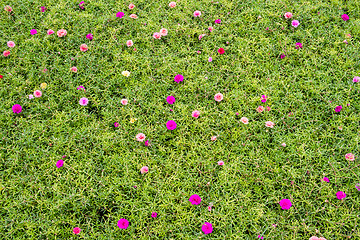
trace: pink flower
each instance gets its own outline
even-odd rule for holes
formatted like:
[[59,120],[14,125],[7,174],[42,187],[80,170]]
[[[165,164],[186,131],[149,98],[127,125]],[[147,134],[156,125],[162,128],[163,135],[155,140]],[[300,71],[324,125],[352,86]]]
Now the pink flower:
[[298,20],[293,20],[291,24],[292,24],[293,27],[297,28],[299,25],[300,24]]
[[125,15],[124,14],[123,12],[118,12],[116,15],[116,17],[121,18]]
[[170,104],[174,104],[175,100],[176,101],[175,97],[171,96],[168,96],[166,99],[167,103]]
[[347,14],[343,14],[341,17],[344,21],[348,21],[349,20],[349,16]]
[[12,110],[13,112],[18,114],[21,113],[22,109],[21,105],[17,104],[16,104],[12,106]]
[[325,176],[322,180],[328,183],[329,183],[329,179],[326,177]]
[[262,95],[261,98],[261,102],[266,102],[267,100],[267,96],[266,95]]
[[256,110],[257,111],[260,113],[263,111],[264,111],[264,107],[263,106],[259,106]]
[[29,97],[29,99],[33,99],[35,97],[31,94],[27,97]]
[[149,146],[150,145],[149,140],[146,140],[144,144],[145,146]]
[[282,199],[279,203],[282,209],[285,210],[290,209],[290,208],[292,205],[291,201],[288,199]]
[[132,40],[128,40],[126,43],[127,46],[129,47],[133,46],[133,41]]
[[205,234],[209,234],[213,232],[212,224],[208,222],[205,222],[203,226],[202,224],[202,230],[204,233]]
[[221,23],[221,19],[216,19],[215,22],[216,24],[220,24]]
[[88,46],[86,44],[82,44],[80,45],[80,49],[82,52],[86,52],[88,50]]
[[166,126],[168,130],[172,130],[176,129],[177,125],[175,121],[171,120],[167,122],[166,125]]
[[67,31],[65,29],[61,29],[57,31],[58,38],[59,37],[63,37],[67,35]]
[[174,81],[178,83],[182,81],[183,81],[184,78],[183,75],[178,74],[178,76],[177,74],[174,78]]
[[63,166],[64,162],[63,160],[58,160],[56,164],[56,167],[59,168]]
[[271,109],[268,105],[266,108],[267,111],[270,111]]
[[176,7],[176,2],[170,2],[169,5],[170,8],[172,8]]
[[200,196],[199,196],[195,194],[191,196],[190,195],[189,201],[190,201],[192,205],[199,205],[201,203],[201,199]]
[[34,95],[37,99],[38,98],[42,96],[42,92],[40,90],[36,90],[35,92],[34,90]]
[[8,41],[7,44],[7,46],[11,48],[15,47],[15,43],[12,41]]
[[283,54],[281,54],[280,58],[283,59],[287,56]]
[[212,206],[208,206],[208,211],[211,211],[212,210]]
[[205,34],[201,34],[200,36],[199,34],[199,38],[198,36],[199,41],[205,36],[207,35]]
[[359,183],[355,185],[355,187],[359,192],[360,190],[360,183]]
[[212,62],[213,61],[212,57],[209,57],[208,60],[208,62]]
[[135,5],[131,3],[130,5],[129,3],[129,8],[130,10],[134,8],[135,6]]
[[155,32],[153,35],[154,38],[157,39],[161,39],[161,34],[159,32]]
[[77,90],[84,90],[85,92],[85,90],[84,86],[79,86],[78,85]]
[[192,117],[197,118],[199,117],[200,113],[198,110],[196,110],[192,112]]
[[201,12],[197,10],[195,12],[194,10],[193,16],[196,17],[200,17],[201,16]]
[[286,147],[286,143],[284,143],[280,144],[284,147]]
[[79,4],[79,8],[83,10],[84,9],[85,9],[83,5],[84,5],[84,1],[81,1]]
[[237,117],[239,114],[237,111],[236,113]]
[[215,29],[211,26],[207,28],[209,29],[208,30],[211,32]]
[[215,141],[217,138],[217,136],[212,136],[211,139],[211,141]]
[[360,77],[356,76],[353,78],[353,82],[356,83],[360,81]]
[[120,219],[117,224],[117,226],[121,229],[127,229],[129,225],[129,221],[126,219]]
[[145,134],[141,133],[138,133],[136,136],[136,140],[142,142],[144,141],[146,137]]
[[308,240],[319,240],[319,238],[315,236],[313,236]]
[[244,117],[243,116],[240,120],[242,123],[246,124],[250,123],[249,122],[248,118]]
[[142,174],[148,173],[149,169],[147,166],[145,166],[141,168],[140,171]]
[[298,49],[303,47],[302,44],[303,43],[298,42],[297,44],[296,42],[296,47],[294,48]]
[[344,192],[340,191],[336,193],[337,198],[340,200],[345,198],[346,196],[346,194]]
[[259,239],[263,239],[263,236],[259,235],[258,236]]
[[30,32],[31,35],[33,35],[37,34],[37,30],[35,29],[31,29]]
[[354,161],[355,157],[354,154],[350,153],[347,153],[345,156],[346,159],[352,161]]
[[55,32],[51,29],[49,29],[48,31],[47,29],[47,34],[50,35],[54,33]]
[[78,234],[82,231],[81,230],[79,227],[75,227],[73,230],[73,233],[77,235]]
[[79,100],[79,104],[83,106],[86,106],[88,103],[89,102],[87,98],[84,97]]
[[72,72],[77,73],[78,70],[77,67],[71,67],[70,70]]
[[133,19],[137,19],[139,17],[135,14],[131,14],[129,17]]
[[267,121],[266,123],[265,121],[265,126],[268,127],[273,128],[275,124],[273,122],[269,121]]
[[6,50],[3,52],[3,54],[6,58],[7,57],[10,55],[10,51]]
[[160,29],[160,32],[161,36],[166,36],[168,34],[168,30],[164,28]]
[[346,44],[348,44],[347,40],[342,41]]
[[157,213],[156,212],[152,212],[151,217],[156,218],[157,217]]
[[285,19],[287,19],[292,18],[293,14],[290,12],[286,12],[284,15]]
[[217,165],[221,165],[220,166],[225,164],[223,163],[225,162],[221,161],[216,162],[219,164]]
[[8,5],[4,7],[4,10],[8,12],[12,12],[13,10],[11,6]]
[[127,105],[128,104],[128,100],[126,99],[122,99],[121,102],[122,105]]
[[90,33],[86,35],[86,37],[87,39],[92,40],[93,39],[93,35]]
[[342,106],[341,105],[336,107],[335,108],[335,112],[340,112],[342,110]]
[[114,125],[115,127],[119,127],[119,123],[117,122],[115,122]]
[[223,100],[223,94],[219,93],[217,93],[217,95],[216,93],[214,97],[215,101],[219,102]]
[[223,48],[219,48],[218,51],[219,54],[221,55],[225,53],[225,50]]

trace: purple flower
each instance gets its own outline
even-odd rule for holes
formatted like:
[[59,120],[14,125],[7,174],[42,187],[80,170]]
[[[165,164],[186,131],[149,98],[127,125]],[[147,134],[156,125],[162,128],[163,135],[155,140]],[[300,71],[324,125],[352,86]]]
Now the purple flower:
[[117,122],[115,122],[114,125],[115,127],[119,127],[119,123]]
[[84,6],[82,6],[84,3],[84,1],[81,1],[79,4],[79,8],[84,9]]
[[342,106],[339,106],[335,107],[335,112],[340,112],[342,110]]
[[182,81],[183,81],[184,78],[183,75],[178,74],[178,76],[177,74],[174,78],[174,81],[178,83]]
[[280,58],[283,59],[286,57],[284,54],[281,54]]
[[216,18],[215,23],[220,24],[221,23],[221,19],[217,19]]
[[31,35],[33,35],[37,34],[37,30],[35,29],[31,29],[30,32]]
[[116,17],[121,18],[125,15],[124,14],[123,12],[118,12],[116,15]]
[[349,16],[347,14],[343,14],[341,17],[344,21],[348,21],[349,20]]
[[176,129],[177,125],[175,121],[171,120],[167,122],[166,125],[166,126],[168,130],[172,130]]
[[171,96],[168,96],[166,99],[167,103],[170,104],[174,104],[175,100],[176,100],[175,97]]
[[17,104],[16,104],[12,106],[12,111],[17,114],[21,113],[22,109],[21,105]]
[[86,35],[86,37],[87,39],[92,40],[93,39],[93,35],[90,33]]
[[303,43],[298,42],[300,43],[296,43],[296,47],[294,48],[298,49],[303,47],[302,44]]
[[63,160],[58,160],[56,164],[56,167],[59,168],[63,166],[64,162]]
[[48,9],[44,6],[42,6],[41,8],[40,6],[41,12],[44,12]]
[[151,217],[156,218],[157,217],[157,213],[156,212],[152,212]]

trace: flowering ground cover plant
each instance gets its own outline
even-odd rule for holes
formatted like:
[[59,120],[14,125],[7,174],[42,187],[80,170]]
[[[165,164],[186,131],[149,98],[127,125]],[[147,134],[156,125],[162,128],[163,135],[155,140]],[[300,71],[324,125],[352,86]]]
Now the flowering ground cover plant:
[[290,1],[130,1],[25,1],[2,2],[0,14],[1,49],[0,74],[0,162],[1,224],[0,239],[275,239],[360,239],[358,226],[360,203],[359,134],[360,106],[359,33],[360,5],[355,1]]

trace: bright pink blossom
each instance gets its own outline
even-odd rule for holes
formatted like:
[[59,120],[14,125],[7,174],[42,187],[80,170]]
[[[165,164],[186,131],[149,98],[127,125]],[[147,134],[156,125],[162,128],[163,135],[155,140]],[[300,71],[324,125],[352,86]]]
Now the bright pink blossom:
[[216,24],[220,24],[221,23],[221,19],[216,19],[215,22]]
[[63,37],[67,35],[67,31],[65,29],[61,29],[57,31],[57,36],[59,37]]
[[205,222],[203,226],[202,224],[202,230],[204,233],[205,234],[209,234],[213,232],[213,228],[211,223],[207,222]]
[[345,198],[346,196],[346,194],[344,192],[340,191],[339,190],[336,194],[337,198],[340,200]]
[[194,10],[193,16],[196,17],[200,17],[201,16],[201,12],[197,10],[195,12]]
[[326,177],[325,176],[322,180],[329,183],[329,179]]
[[93,38],[93,34],[90,33],[86,35],[86,38],[90,40],[94,39]]
[[159,32],[155,32],[153,35],[154,38],[157,39],[161,39],[161,34]]
[[78,227],[76,227],[73,229],[73,233],[77,235],[81,232],[81,229]]
[[291,201],[288,199],[282,199],[279,203],[282,209],[285,210],[290,209],[290,208],[292,205]]
[[9,50],[5,50],[3,53],[4,56],[7,57],[10,55],[10,51]]
[[54,33],[55,32],[51,29],[49,29],[48,31],[47,29],[47,34],[50,35]]
[[286,12],[284,15],[285,18],[288,19],[292,18],[293,14],[290,12]]
[[56,167],[59,168],[63,166],[64,162],[63,160],[58,160],[56,164]]
[[299,25],[300,24],[298,20],[293,20],[291,24],[292,24],[293,27],[297,28]]
[[129,225],[129,221],[126,219],[120,219],[117,224],[117,226],[121,229],[127,229]]
[[125,15],[124,14],[123,12],[118,12],[116,15],[116,17],[121,18]]
[[17,114],[21,113],[22,109],[21,105],[17,104],[16,104],[12,106],[12,111]]
[[126,99],[122,99],[121,102],[122,105],[127,105],[128,104],[128,100]]
[[156,212],[152,212],[151,216],[152,218],[156,218],[157,217],[157,213]]
[[179,74],[174,77],[174,81],[178,83],[182,81],[183,81],[184,78],[183,75]]
[[42,96],[42,92],[40,90],[36,90],[35,92],[34,90],[34,95],[37,99],[38,98]]
[[167,103],[170,104],[174,104],[176,100],[175,97],[171,96],[168,96],[166,99]]
[[117,122],[115,122],[114,125],[115,127],[119,127],[119,123]]
[[225,162],[221,161],[216,162],[219,164],[217,165],[221,165],[220,166],[225,164],[223,163]]
[[201,199],[199,195],[193,194],[195,195],[190,196],[189,201],[190,201],[192,205],[199,205],[201,203]]
[[353,153],[347,153],[345,156],[346,159],[350,161],[354,161],[355,157]]
[[360,77],[356,76],[353,78],[353,82],[355,83],[360,82]]
[[80,49],[82,52],[86,52],[88,50],[88,46],[86,44],[82,44],[80,45]]
[[191,115],[193,116],[191,117],[198,118],[200,115],[200,111],[196,110],[194,111],[193,111]]
[[223,48],[219,48],[218,51],[219,55],[220,53],[221,55],[225,53],[225,50]]
[[167,129],[170,130],[175,130],[177,126],[176,122],[172,120],[171,120],[167,122],[166,125]]
[[140,171],[142,174],[148,173],[149,169],[147,166],[145,166],[141,168]]
[[341,105],[336,107],[335,108],[335,112],[340,112],[342,110],[342,106]]
[[341,17],[344,21],[348,21],[349,20],[349,16],[347,14],[343,14]]
[[30,32],[31,35],[33,35],[37,34],[37,30],[35,29],[31,29]]

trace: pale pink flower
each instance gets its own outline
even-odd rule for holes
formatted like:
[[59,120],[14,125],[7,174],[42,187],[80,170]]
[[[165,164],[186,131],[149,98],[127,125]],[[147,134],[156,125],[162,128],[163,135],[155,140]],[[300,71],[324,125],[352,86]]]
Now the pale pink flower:
[[3,54],[6,58],[7,57],[10,55],[10,51],[6,50],[3,52]]
[[127,46],[129,47],[133,46],[133,41],[132,40],[128,40],[126,43]]
[[47,29],[47,34],[50,35],[54,33],[55,32],[51,29],[49,29],[48,31]]
[[161,34],[159,32],[155,32],[153,35],[154,38],[156,39],[160,39],[161,38]]
[[135,5],[131,3],[130,5],[129,3],[129,9],[133,9],[135,6]]
[[195,12],[194,10],[193,16],[196,17],[200,17],[201,16],[201,12],[197,10]]
[[131,14],[129,17],[133,19],[137,19],[139,17],[135,14]]
[[72,72],[77,73],[78,70],[77,67],[73,66],[75,67],[71,67],[70,70]]
[[209,29],[208,30],[211,32],[215,29],[211,26],[207,28]]
[[160,32],[161,36],[166,36],[168,34],[168,30],[164,28],[160,29]]
[[13,10],[11,6],[8,5],[4,7],[4,10],[8,12],[12,12]]
[[199,117],[200,113],[198,110],[196,110],[192,112],[192,117],[197,118]]
[[328,240],[326,238],[322,237],[320,237],[319,240]]
[[208,206],[208,211],[211,211],[212,210],[212,206]]
[[42,96],[42,92],[40,90],[36,90],[35,92],[34,90],[34,95],[37,99],[38,98]]
[[353,78],[353,82],[355,83],[356,82],[360,82],[360,77],[356,76]]
[[148,172],[149,170],[150,169],[146,166],[142,167],[140,171],[141,171],[142,174],[144,174]]
[[217,138],[217,136],[212,136],[211,139],[213,141],[215,141]]
[[224,165],[224,162],[222,161],[218,161],[218,163],[217,161],[218,165]]
[[286,19],[292,18],[293,14],[290,12],[286,12],[284,15]]
[[284,143],[280,144],[284,147],[286,147],[286,143]]
[[297,28],[299,25],[300,24],[298,20],[293,20],[291,24],[292,24],[293,27]]
[[258,111],[256,112],[262,113],[260,112],[264,111],[264,107],[263,106],[259,106],[256,110]]
[[242,123],[246,124],[250,123],[249,122],[248,118],[244,117],[243,116],[240,120]]
[[217,93],[217,95],[216,93],[214,97],[215,101],[219,102],[223,100],[223,94],[219,93]]
[[206,37],[206,34],[202,34],[201,35],[200,34],[198,38],[199,38],[200,41],[205,35]]
[[61,29],[57,31],[58,38],[59,37],[63,37],[67,35],[67,31],[65,29]]
[[354,161],[355,157],[354,154],[350,153],[347,153],[345,156],[346,159],[350,161]]
[[86,52],[88,50],[88,46],[86,44],[82,44],[80,45],[80,49],[82,52]]
[[8,41],[7,44],[7,46],[11,48],[15,47],[15,43],[12,41]]
[[80,105],[85,106],[89,103],[89,100],[86,98],[84,97],[80,99],[79,102]]
[[33,99],[34,97],[31,93],[28,97],[29,99]]
[[265,126],[268,127],[273,128],[275,124],[273,122],[269,121],[267,121],[266,123],[265,121]]
[[176,2],[170,2],[169,5],[170,8],[172,8],[176,7]]
[[122,99],[121,102],[122,105],[127,105],[128,104],[128,100],[126,99]]
[[146,137],[145,134],[141,133],[137,134],[136,137],[137,141],[143,142],[144,141]]
[[309,238],[309,240],[319,240],[319,238],[315,236],[311,236],[313,237]]

